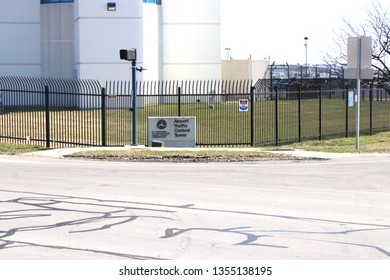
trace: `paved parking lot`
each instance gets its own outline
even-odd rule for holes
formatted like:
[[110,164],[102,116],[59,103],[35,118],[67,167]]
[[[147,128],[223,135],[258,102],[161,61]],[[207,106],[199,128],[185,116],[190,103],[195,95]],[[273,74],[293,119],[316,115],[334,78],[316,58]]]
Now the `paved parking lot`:
[[184,163],[128,163],[73,160],[28,156],[0,156],[0,259],[70,259],[74,260],[119,259],[288,259],[390,259],[390,155],[357,155],[352,157],[320,161],[276,161],[249,163]]

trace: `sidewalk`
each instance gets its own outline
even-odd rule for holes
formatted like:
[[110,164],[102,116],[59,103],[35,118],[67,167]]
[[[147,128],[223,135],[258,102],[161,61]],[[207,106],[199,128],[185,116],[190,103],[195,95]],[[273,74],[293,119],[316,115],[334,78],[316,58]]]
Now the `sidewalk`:
[[151,148],[143,146],[126,146],[122,147],[85,147],[69,148],[53,149],[23,154],[30,156],[38,156],[56,158],[62,158],[67,155],[70,155],[74,153],[86,151],[97,151],[102,150],[115,151],[138,150],[148,150],[169,151],[176,150],[191,151],[214,150],[246,151],[270,152],[273,153],[286,154],[295,156],[311,158],[328,159],[346,158],[377,157],[390,157],[390,154],[382,153],[338,153],[316,152],[300,150],[286,149],[278,149],[256,148]]

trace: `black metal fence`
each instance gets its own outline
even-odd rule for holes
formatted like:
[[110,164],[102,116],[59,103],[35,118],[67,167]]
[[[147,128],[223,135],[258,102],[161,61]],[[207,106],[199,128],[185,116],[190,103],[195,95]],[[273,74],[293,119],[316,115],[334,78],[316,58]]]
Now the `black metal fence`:
[[331,79],[340,78],[344,76],[344,70],[342,67],[327,65],[313,65],[307,64],[309,65],[289,64],[277,64],[273,64],[268,66],[268,70],[270,74],[271,79],[294,79],[292,78],[299,79]]
[[[251,81],[188,81],[142,82],[137,84],[137,144],[147,145],[147,117],[195,116],[197,120],[197,145],[202,146],[275,145],[308,139],[322,139],[330,137],[347,137],[355,133],[355,114],[356,106],[349,108],[352,88],[338,80],[334,82],[339,86],[330,88],[320,84],[308,87],[304,83],[285,86],[275,85],[275,80],[260,80],[255,83]],[[48,147],[91,146],[120,146],[132,144],[132,90],[131,82],[109,82],[103,86],[97,81],[6,77],[0,77],[0,141],[39,144]],[[390,97],[384,90],[371,86],[362,88],[361,101],[361,132],[371,134],[377,131],[390,129]],[[247,101],[248,106],[247,110],[240,110],[239,100]]]

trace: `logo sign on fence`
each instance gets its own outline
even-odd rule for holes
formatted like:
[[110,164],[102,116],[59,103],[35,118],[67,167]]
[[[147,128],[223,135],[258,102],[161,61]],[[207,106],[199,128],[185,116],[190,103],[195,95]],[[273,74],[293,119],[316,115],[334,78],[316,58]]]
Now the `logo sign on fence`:
[[163,143],[163,147],[195,147],[196,143],[196,117],[148,117],[148,146],[151,147],[153,146],[153,142],[156,141]]
[[249,100],[247,99],[239,99],[239,111],[241,112],[245,112],[249,110]]

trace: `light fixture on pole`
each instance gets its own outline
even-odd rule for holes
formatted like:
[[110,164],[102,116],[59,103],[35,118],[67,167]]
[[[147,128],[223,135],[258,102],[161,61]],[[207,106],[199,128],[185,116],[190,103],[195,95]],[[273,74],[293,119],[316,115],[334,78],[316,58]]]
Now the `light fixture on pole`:
[[305,42],[304,47],[305,45],[305,66],[306,72],[305,70],[306,79],[308,76],[308,60],[307,56],[308,52],[307,47],[308,49],[308,40],[309,38],[305,36],[304,38]]
[[122,49],[120,51],[120,59],[122,60],[131,61],[132,65],[132,144],[133,146],[137,146],[137,108],[136,87],[136,73],[137,69],[136,67],[137,55],[137,51],[134,47],[134,49],[128,49],[130,50]]

